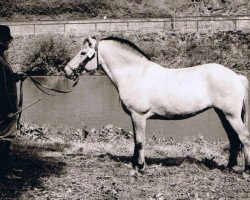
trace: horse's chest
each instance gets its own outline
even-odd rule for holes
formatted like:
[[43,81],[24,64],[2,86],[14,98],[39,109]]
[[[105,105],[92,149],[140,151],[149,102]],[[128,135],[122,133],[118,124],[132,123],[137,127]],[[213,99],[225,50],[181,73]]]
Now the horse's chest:
[[133,110],[143,113],[147,112],[150,108],[150,98],[149,91],[147,88],[141,87],[135,87],[131,85],[119,89],[119,95],[123,103],[130,111]]

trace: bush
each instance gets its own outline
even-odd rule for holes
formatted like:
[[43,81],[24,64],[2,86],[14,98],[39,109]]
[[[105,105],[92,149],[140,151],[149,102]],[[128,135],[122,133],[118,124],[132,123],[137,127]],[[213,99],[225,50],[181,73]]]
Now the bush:
[[21,0],[17,1],[13,0],[8,0],[4,3],[0,3],[1,7],[0,17],[5,17],[7,21],[12,19],[25,20],[41,20],[41,18],[46,19],[74,20],[89,19],[103,19],[104,16],[115,19],[120,18],[148,18],[152,17],[154,18],[171,17],[170,13],[169,3],[163,2],[158,3],[152,0],[146,1],[147,0],[124,1],[120,0],[116,1],[106,0],[108,1],[96,0],[64,0],[59,2],[55,0],[45,0],[41,1],[37,0]]
[[0,4],[0,16],[3,17],[11,17],[11,16],[13,12],[13,1],[11,0],[4,0],[6,1],[1,1]]
[[22,69],[22,70],[31,75],[60,75],[64,73],[63,70],[66,64],[70,59],[68,51],[66,48],[66,44],[64,42],[56,40],[55,38],[51,37],[47,38],[44,38],[36,42],[36,44],[33,51],[27,56],[27,59],[25,59],[24,66],[29,66],[28,68]]
[[107,0],[104,1],[100,0],[60,0],[62,1],[54,0],[3,0],[0,4],[0,17],[5,18],[5,20],[49,20],[71,20],[94,19],[103,19],[104,16],[114,19],[139,18],[171,18],[174,16],[192,16],[227,15],[247,15],[249,11],[248,5],[246,4],[246,0],[237,1],[229,0],[219,1],[211,0],[202,1],[200,0],[164,0],[160,1],[150,0],[115,0],[117,1]]

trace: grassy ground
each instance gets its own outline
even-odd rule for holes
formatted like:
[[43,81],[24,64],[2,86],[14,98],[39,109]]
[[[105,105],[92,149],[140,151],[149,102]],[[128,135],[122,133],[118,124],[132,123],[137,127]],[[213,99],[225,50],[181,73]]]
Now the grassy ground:
[[[45,126],[41,127],[31,124],[26,124],[18,136],[12,148],[12,166],[16,170],[11,172],[8,180],[0,181],[0,194],[1,199],[86,199],[188,199],[250,199],[250,178],[236,173],[229,173],[223,166],[227,164],[228,150],[228,141],[207,142],[200,135],[187,139],[182,143],[178,143],[170,139],[160,140],[154,137],[147,138],[146,155],[147,166],[143,173],[139,173],[133,170],[130,162],[133,149],[133,139],[131,133],[111,125],[106,126],[98,130],[85,128],[76,130],[68,128],[54,128]],[[239,171],[243,164],[242,155],[240,155],[239,162],[240,166]]]

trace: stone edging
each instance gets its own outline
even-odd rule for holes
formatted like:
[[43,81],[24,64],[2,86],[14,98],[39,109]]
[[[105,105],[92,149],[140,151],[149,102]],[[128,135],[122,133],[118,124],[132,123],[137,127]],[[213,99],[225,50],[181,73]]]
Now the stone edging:
[[5,24],[10,26],[13,35],[16,36],[50,34],[77,35],[81,35],[82,33],[86,33],[91,34],[99,32],[124,31],[137,31],[158,32],[162,31],[169,32],[184,32],[182,33],[191,32],[206,32],[229,31],[233,31],[250,30],[250,16],[227,16],[223,17],[187,17],[171,19],[170,18],[162,19],[147,19],[113,20],[95,20],[73,21],[45,21],[23,22],[0,22],[1,24]]

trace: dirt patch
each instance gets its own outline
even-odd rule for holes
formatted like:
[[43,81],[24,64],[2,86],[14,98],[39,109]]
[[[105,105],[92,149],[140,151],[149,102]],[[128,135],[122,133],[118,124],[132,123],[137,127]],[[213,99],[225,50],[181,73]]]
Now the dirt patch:
[[[181,143],[177,143],[171,139],[160,140],[154,137],[147,138],[146,157],[147,166],[143,173],[139,173],[133,170],[130,162],[133,149],[133,139],[130,133],[110,125],[98,130],[81,130],[71,131],[64,129],[53,130],[49,127],[42,127],[26,126],[26,132],[18,135],[12,149],[12,166],[16,171],[12,171],[11,176],[18,172],[19,179],[9,179],[0,182],[1,199],[8,199],[222,199],[250,199],[250,178],[233,172],[229,173],[224,167],[227,163],[228,151],[228,141],[208,142],[198,135]],[[239,172],[243,164],[242,155],[239,156]]]

